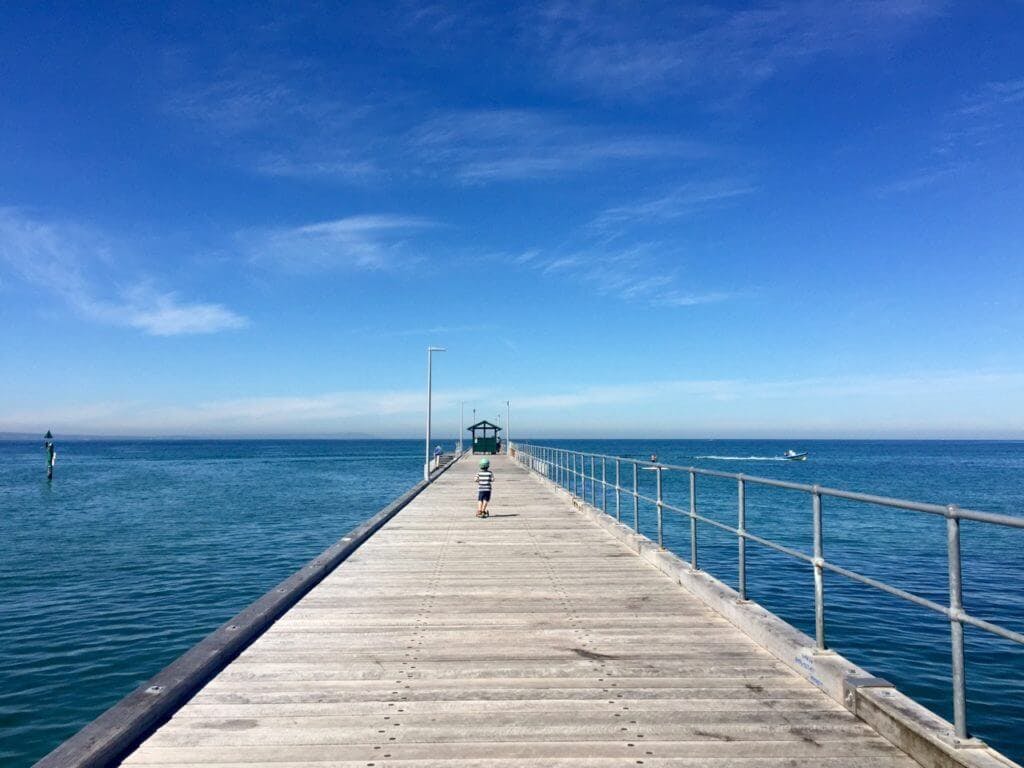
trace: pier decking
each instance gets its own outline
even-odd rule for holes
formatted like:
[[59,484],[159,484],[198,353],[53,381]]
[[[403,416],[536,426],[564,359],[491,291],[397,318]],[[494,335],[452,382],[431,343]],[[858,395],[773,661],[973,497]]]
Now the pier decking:
[[472,477],[476,463],[468,456],[431,485],[236,659],[125,760],[124,765],[197,766],[412,766],[611,765],[765,766],[915,766],[915,762],[696,598],[575,510],[565,497],[504,457],[495,457],[496,484],[491,519],[476,519]]

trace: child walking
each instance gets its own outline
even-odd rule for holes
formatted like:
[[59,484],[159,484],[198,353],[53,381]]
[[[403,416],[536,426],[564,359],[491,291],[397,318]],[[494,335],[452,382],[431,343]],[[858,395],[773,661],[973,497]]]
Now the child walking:
[[489,470],[490,461],[484,457],[479,464],[479,470],[475,476],[475,480],[478,490],[478,506],[477,517],[485,518],[489,515],[487,507],[491,497],[491,491],[494,477],[493,473]]

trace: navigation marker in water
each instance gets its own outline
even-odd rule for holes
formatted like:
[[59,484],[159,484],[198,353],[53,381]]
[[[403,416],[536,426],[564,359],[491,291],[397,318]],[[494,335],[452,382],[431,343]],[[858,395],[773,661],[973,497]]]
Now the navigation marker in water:
[[54,445],[52,432],[48,430],[44,437],[45,442],[44,446],[47,452],[47,479],[52,481],[53,473],[53,469],[56,458],[56,453]]

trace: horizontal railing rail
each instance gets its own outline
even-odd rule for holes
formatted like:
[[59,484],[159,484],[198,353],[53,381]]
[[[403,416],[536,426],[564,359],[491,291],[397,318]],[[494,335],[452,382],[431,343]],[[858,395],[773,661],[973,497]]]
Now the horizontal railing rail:
[[[621,522],[623,495],[632,500],[632,528],[639,533],[641,501],[656,508],[657,542],[664,549],[664,512],[670,510],[690,520],[690,567],[699,569],[698,524],[704,524],[737,536],[737,590],[741,599],[747,600],[746,545],[749,541],[811,565],[814,579],[815,639],[818,650],[826,651],[824,573],[828,571],[931,610],[947,618],[950,624],[954,725],[957,738],[968,739],[964,638],[964,625],[972,626],[1024,646],[1024,634],[972,615],[964,609],[960,530],[961,519],[1024,530],[1024,518],[961,508],[956,505],[931,504],[748,475],[531,444],[518,442],[511,447],[517,461],[587,502],[589,481],[589,503],[607,514],[608,490],[614,491],[615,518]],[[933,601],[827,560],[824,556],[824,532],[822,522],[822,498],[832,498],[940,516],[946,518],[949,605]],[[746,495],[748,484],[802,492],[811,496],[813,553],[809,554],[752,533],[746,528]],[[733,526],[698,513],[697,478],[702,476],[731,480],[737,483],[737,524]],[[686,473],[689,479],[689,507],[681,508],[665,501],[663,477],[666,472]],[[656,494],[653,498],[639,491],[639,470],[653,471],[655,475]],[[631,468],[631,487],[622,485],[622,467]],[[614,465],[614,483],[608,481],[608,462]]]

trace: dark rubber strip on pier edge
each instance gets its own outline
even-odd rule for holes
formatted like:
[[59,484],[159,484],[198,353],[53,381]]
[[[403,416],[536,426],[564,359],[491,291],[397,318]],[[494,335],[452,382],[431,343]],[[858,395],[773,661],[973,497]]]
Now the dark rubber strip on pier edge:
[[[99,768],[113,764],[134,749],[275,622],[429,485],[426,481],[421,481],[246,608],[36,763],[34,768]],[[431,474],[431,481],[448,469],[455,461],[451,461]]]

